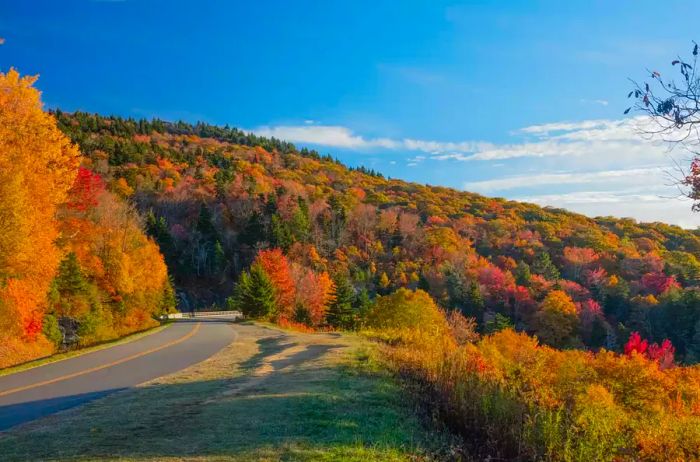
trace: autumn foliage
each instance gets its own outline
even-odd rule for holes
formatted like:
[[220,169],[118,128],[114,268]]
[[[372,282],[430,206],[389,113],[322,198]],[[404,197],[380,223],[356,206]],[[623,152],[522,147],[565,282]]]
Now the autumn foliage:
[[[669,341],[653,348],[633,334],[623,355],[604,350],[594,353],[575,350],[562,351],[541,345],[535,338],[507,329],[471,342],[458,341],[459,337],[445,338],[442,330],[430,337],[425,328],[419,331],[407,329],[398,344],[394,341],[384,348],[396,370],[412,381],[420,392],[419,396],[431,412],[464,437],[470,456],[480,460],[618,461],[691,461],[700,458],[700,381],[700,367],[672,367],[673,349]],[[555,304],[566,304],[562,297]]]
[[[232,308],[238,309],[253,318],[272,320],[287,326],[298,324],[308,327],[321,327],[325,325],[326,313],[334,295],[334,284],[327,272],[319,272],[298,263],[291,264],[279,248],[258,251],[250,270],[242,275],[236,287],[236,292],[229,302]],[[269,303],[266,294],[269,290],[270,296]],[[261,310],[259,306],[267,306]]]
[[54,243],[58,236],[58,224],[55,218],[58,205],[64,201],[76,175],[79,159],[78,151],[57,128],[52,117],[43,111],[39,92],[32,86],[36,78],[22,77],[12,69],[7,74],[0,74],[0,344],[0,367],[12,363],[50,352],[53,348],[41,335],[42,318],[46,308],[45,298],[61,257],[61,253]]
[[[163,293],[169,289],[166,269],[157,247],[143,235],[136,217],[127,218],[126,207],[106,192],[101,178],[90,170],[79,166],[81,159],[78,149],[57,127],[54,117],[43,111],[39,92],[33,87],[36,77],[21,77],[14,69],[0,76],[0,345],[0,368],[51,353],[64,342],[58,327],[60,318],[73,314],[80,305],[81,344],[113,337],[152,325],[151,313],[162,307]],[[76,253],[86,281],[83,294],[70,297],[77,303],[69,308],[56,288],[59,265],[69,252]],[[104,326],[108,330],[97,335]]]
[[[465,437],[475,456],[495,460],[699,460],[700,373],[694,364],[700,360],[700,233],[660,223],[642,224],[630,219],[590,218],[570,212],[390,179],[364,167],[349,169],[328,156],[226,127],[56,112],[53,117],[43,112],[32,79],[22,79],[13,71],[0,77],[0,321],[0,366],[36,357],[66,346],[64,319],[78,322],[77,345],[108,339],[152,325],[154,315],[173,307],[174,299],[163,257],[168,262],[184,306],[222,305],[296,330],[359,329],[383,341],[397,371],[414,381],[433,414]],[[83,159],[67,137],[81,148]]]
[[[89,114],[56,112],[60,128],[90,157],[89,169],[103,177],[108,190],[132,200],[146,221],[147,232],[159,243],[183,300],[190,307],[225,304],[241,276],[257,259],[277,286],[275,317],[293,322],[303,317],[308,324],[324,324],[332,304],[328,281],[342,279],[350,286],[352,312],[342,303],[347,325],[362,325],[367,302],[402,289],[426,291],[439,306],[474,318],[481,333],[492,330],[495,320],[538,337],[540,342],[559,347],[621,352],[631,332],[637,331],[651,342],[672,341],[677,363],[692,363],[700,360],[700,233],[661,223],[638,223],[632,219],[590,218],[565,211],[391,179],[364,168],[349,169],[330,157],[277,140],[258,137],[233,128],[157,120],[135,120]],[[552,292],[561,292],[571,300],[566,309],[553,309]]]

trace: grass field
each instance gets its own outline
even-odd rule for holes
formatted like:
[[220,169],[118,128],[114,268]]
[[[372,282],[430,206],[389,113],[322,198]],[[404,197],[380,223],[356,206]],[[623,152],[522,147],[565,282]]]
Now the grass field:
[[14,429],[0,436],[0,453],[2,460],[231,460],[254,461],[380,461],[431,460],[448,458],[450,443],[442,434],[432,433],[424,428],[394,380],[379,368],[370,343],[353,335],[293,333],[258,325],[235,325],[240,334],[235,342],[208,360],[171,376]]

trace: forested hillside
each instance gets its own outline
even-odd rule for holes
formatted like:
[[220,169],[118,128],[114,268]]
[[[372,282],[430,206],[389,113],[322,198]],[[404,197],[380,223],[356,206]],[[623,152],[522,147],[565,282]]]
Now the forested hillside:
[[47,355],[59,349],[91,344],[157,325],[153,317],[173,307],[174,300],[165,264],[156,244],[144,234],[138,213],[126,202],[107,190],[102,177],[79,165],[84,160],[75,145],[57,129],[54,117],[42,110],[39,92],[32,86],[36,78],[22,77],[13,70],[0,75],[0,368]]
[[480,333],[494,332],[509,326],[538,336],[540,342],[562,348],[603,348],[621,352],[634,331],[651,346],[642,350],[653,359],[669,358],[692,363],[700,359],[700,233],[660,223],[640,224],[630,219],[590,218],[562,210],[491,198],[447,188],[421,185],[388,178],[364,169],[349,169],[328,157],[273,139],[259,138],[228,127],[127,119],[56,111],[59,128],[77,144],[86,157],[85,183],[90,175],[98,175],[111,193],[135,204],[165,256],[185,310],[212,304],[246,307],[258,315],[311,327],[353,327],[363,323],[372,299],[403,288],[424,290],[442,307],[476,319]]

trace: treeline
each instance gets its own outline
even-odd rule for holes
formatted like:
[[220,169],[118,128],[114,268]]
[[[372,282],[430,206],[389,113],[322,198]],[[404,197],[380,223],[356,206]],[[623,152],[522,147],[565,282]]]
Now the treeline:
[[[59,125],[91,160],[90,167],[104,178],[110,190],[133,201],[146,219],[148,232],[158,241],[174,276],[183,303],[191,308],[210,304],[225,305],[241,275],[250,267],[262,249],[280,249],[290,263],[349,286],[354,298],[371,299],[404,288],[425,290],[442,307],[476,318],[479,332],[489,332],[508,326],[535,335],[546,344],[562,348],[621,351],[633,331],[654,344],[670,338],[680,362],[695,362],[700,356],[700,306],[697,285],[700,278],[700,238],[698,232],[660,223],[640,224],[631,219],[591,218],[560,210],[383,178],[366,170],[346,168],[333,159],[274,140],[245,135],[236,129],[127,119],[56,112]],[[293,319],[305,319],[306,306]],[[358,311],[362,303],[354,301],[353,310]]]
[[154,317],[174,307],[175,301],[165,264],[156,244],[144,234],[140,216],[133,208],[107,189],[101,177],[80,164],[90,163],[57,127],[54,117],[42,110],[39,93],[33,86],[35,78],[21,77],[12,69],[8,74],[0,74],[0,346],[0,368],[50,354],[59,349],[87,345],[157,325]]

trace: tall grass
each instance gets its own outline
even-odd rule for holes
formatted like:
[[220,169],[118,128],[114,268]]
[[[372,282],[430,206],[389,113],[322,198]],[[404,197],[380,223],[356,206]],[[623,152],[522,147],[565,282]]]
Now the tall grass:
[[640,355],[624,356],[609,352],[562,351],[539,345],[536,339],[509,329],[460,346],[452,335],[427,329],[409,331],[405,329],[386,332],[379,336],[385,340],[385,349],[394,369],[410,381],[434,414],[468,443],[471,454],[480,459],[508,460],[585,461],[700,461],[700,367],[678,367],[662,370],[657,364]]

